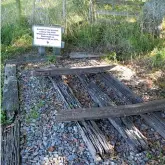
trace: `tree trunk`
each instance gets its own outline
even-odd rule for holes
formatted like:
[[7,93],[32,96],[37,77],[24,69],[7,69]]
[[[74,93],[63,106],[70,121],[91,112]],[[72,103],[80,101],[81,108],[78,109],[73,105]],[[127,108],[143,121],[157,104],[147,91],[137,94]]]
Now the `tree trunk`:
[[20,25],[21,23],[22,18],[21,7],[21,1],[20,0],[16,0],[17,9],[18,13],[18,18]]
[[151,0],[147,2],[146,2],[143,8],[142,21],[142,25],[143,31],[148,32],[154,35],[155,36],[159,36],[160,33],[162,29],[162,23],[163,19],[165,16],[165,0]]

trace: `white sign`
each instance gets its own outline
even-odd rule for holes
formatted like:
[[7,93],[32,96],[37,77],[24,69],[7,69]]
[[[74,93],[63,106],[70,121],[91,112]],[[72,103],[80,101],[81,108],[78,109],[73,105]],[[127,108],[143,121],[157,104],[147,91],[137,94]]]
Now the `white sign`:
[[37,46],[41,46],[54,47],[61,48],[61,36],[62,30],[61,32],[61,27],[51,27],[37,26],[33,26],[34,38],[33,44]]

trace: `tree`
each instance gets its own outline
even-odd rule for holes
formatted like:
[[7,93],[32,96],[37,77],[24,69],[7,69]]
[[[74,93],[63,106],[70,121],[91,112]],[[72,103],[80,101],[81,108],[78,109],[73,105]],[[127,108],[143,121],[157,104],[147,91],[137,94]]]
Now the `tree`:
[[20,24],[22,20],[21,6],[21,4],[20,0],[16,0],[17,9],[18,13],[18,18]]
[[143,8],[142,20],[143,28],[146,31],[150,33],[156,35],[154,36],[159,36],[160,32],[162,28],[161,26],[163,19],[165,16],[165,0],[148,0],[150,1],[146,2]]

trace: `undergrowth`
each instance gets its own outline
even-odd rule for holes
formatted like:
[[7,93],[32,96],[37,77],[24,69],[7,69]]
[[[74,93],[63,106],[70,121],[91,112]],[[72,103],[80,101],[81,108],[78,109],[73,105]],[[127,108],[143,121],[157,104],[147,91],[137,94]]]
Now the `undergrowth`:
[[165,66],[165,48],[161,48],[161,49],[156,48],[151,52],[150,59],[151,57],[152,66],[155,68],[161,68],[159,67],[164,68]]
[[18,54],[22,53],[30,49],[31,49],[32,43],[32,35],[31,28],[26,21],[25,19],[21,24],[17,23],[13,24],[5,24],[5,25],[1,27],[1,57],[2,63],[7,59],[14,58],[12,57]]
[[[89,15],[89,1],[71,0],[67,5],[67,13],[66,20],[67,26],[65,30],[66,32],[63,36],[66,46],[64,51],[85,51],[97,53],[101,53],[110,54],[114,52],[116,53],[115,60],[126,60],[131,58],[135,58],[140,55],[142,56],[154,50],[162,39],[157,38],[147,33],[143,33],[140,26],[140,22],[136,19],[131,18],[124,18],[120,16],[115,17],[111,16],[103,16],[103,18],[113,21],[114,20],[119,22],[114,24],[112,23],[104,22],[100,23],[100,22],[89,23],[88,17]],[[2,58],[2,62],[14,56],[22,53],[32,48],[32,34],[31,25],[29,25],[30,21],[29,19],[34,16],[26,12],[25,8],[29,8],[29,10],[32,10],[32,5],[30,0],[28,4],[23,1],[21,2],[22,10],[22,19],[21,24],[18,20],[16,13],[17,8],[11,7],[17,3],[13,0],[7,0],[2,3],[2,9],[4,14],[3,19],[1,30],[2,43],[1,48],[2,52],[1,56]],[[42,10],[43,14],[43,21],[45,17],[44,12],[48,14],[50,23],[54,23],[53,20],[61,19],[58,14],[56,17],[52,14],[52,10],[54,11],[60,8],[61,2],[55,1],[53,7],[51,0],[47,3],[48,9],[44,8],[46,2],[38,2],[38,4],[41,8],[43,6]],[[96,8],[99,10],[113,10],[121,12],[122,11],[130,11],[134,13],[142,11],[140,7],[136,7],[136,11],[133,5],[131,9],[130,6],[122,5],[118,5],[114,6],[110,5],[98,5]],[[138,4],[141,3],[143,4],[143,1],[139,0],[134,2]],[[40,19],[36,17],[39,15],[35,15],[35,20]],[[13,15],[8,15],[8,13],[13,13]],[[64,20],[60,20],[62,25]],[[155,63],[153,67],[156,65]],[[11,17],[13,20],[12,22]],[[39,22],[44,23],[46,22]]]
[[130,57],[130,55],[134,55],[147,52],[153,50],[154,47],[159,43],[159,39],[156,39],[151,35],[143,33],[142,35],[140,27],[138,23],[132,23],[127,25],[125,24],[114,25],[104,24],[95,24],[91,25],[87,23],[83,23],[80,25],[74,25],[68,31],[67,37],[66,37],[68,42],[73,48],[76,47],[80,49],[81,50],[86,50],[94,52],[96,52],[100,51],[105,53],[108,52],[113,52],[115,51],[118,55],[124,57],[122,58]]

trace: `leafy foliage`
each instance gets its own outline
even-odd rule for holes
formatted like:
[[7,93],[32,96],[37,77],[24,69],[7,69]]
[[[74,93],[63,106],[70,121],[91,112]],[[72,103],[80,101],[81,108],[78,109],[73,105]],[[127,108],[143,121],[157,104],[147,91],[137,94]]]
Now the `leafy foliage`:
[[7,24],[3,26],[2,25],[1,32],[2,39],[1,42],[2,44],[1,49],[2,55],[1,53],[2,61],[4,61],[6,59],[11,58],[14,54],[18,53],[18,54],[23,52],[27,50],[32,44],[32,34],[31,30],[28,25],[27,27],[27,23],[26,21],[21,24],[22,25],[18,24]]
[[164,67],[165,65],[165,48],[159,49],[155,48],[157,49],[155,49],[151,52],[151,56],[152,66],[157,68],[160,67]]
[[6,116],[5,112],[1,110],[0,115],[1,120],[1,124],[4,124],[6,121]]

